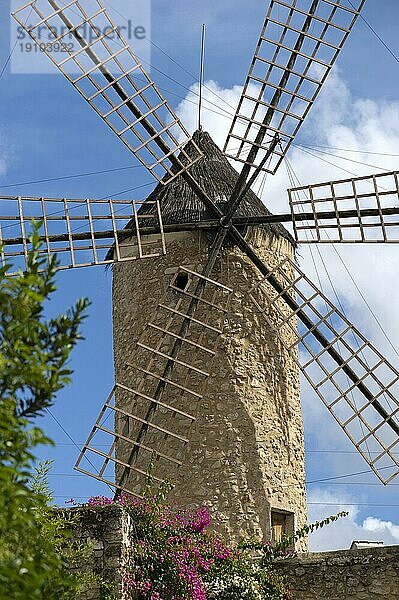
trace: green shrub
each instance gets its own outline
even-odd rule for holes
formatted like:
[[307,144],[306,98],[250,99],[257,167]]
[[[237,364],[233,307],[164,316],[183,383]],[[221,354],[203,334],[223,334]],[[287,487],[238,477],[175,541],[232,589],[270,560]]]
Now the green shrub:
[[68,535],[68,519],[52,512],[45,484],[48,465],[41,471],[31,487],[29,483],[35,458],[33,453],[36,446],[51,443],[40,428],[34,426],[34,419],[53,404],[56,394],[69,382],[71,373],[67,363],[72,349],[80,338],[79,330],[88,302],[80,299],[71,310],[53,319],[45,319],[44,305],[55,289],[54,279],[57,267],[56,259],[52,258],[48,263],[42,258],[37,226],[31,240],[33,249],[29,254],[26,272],[9,278],[7,265],[0,269],[0,589],[1,597],[16,600],[45,600],[75,598],[76,578],[67,573],[63,551]]

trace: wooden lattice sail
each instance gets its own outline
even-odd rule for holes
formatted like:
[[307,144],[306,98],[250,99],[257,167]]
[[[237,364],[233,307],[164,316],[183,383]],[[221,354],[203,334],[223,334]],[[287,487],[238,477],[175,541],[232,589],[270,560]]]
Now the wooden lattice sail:
[[[166,253],[165,239],[160,209],[156,201],[147,201],[146,210],[142,210],[143,203],[132,200],[107,200],[11,197],[0,197],[0,243],[2,247],[0,258],[1,263],[10,265],[9,275],[26,268],[28,253],[31,248],[31,237],[34,224],[39,225],[38,233],[42,242],[41,255],[48,259],[56,253],[60,270],[134,260],[141,258],[153,258]],[[142,236],[142,222],[150,215],[145,211],[150,211],[153,226],[151,235]]]
[[[185,155],[184,148],[190,136],[143,66],[121,34],[120,30],[112,20],[101,0],[74,0],[65,4],[57,0],[33,0],[12,14],[19,25],[39,46],[45,32],[51,44],[45,44],[44,51],[48,57],[120,139],[155,178],[166,183],[202,156],[198,148],[195,158]],[[59,53],[51,52],[54,43],[64,43],[64,51]],[[87,32],[84,38],[82,30]]]
[[267,152],[277,133],[279,143],[263,170],[274,174],[280,165],[317,97],[361,11],[364,1],[299,0],[295,1],[272,0],[269,5],[265,23],[263,27],[244,88],[224,149],[229,157],[253,167],[259,163],[252,159],[254,149]]
[[395,172],[376,174],[289,189],[289,199],[296,240],[301,243],[399,243],[399,172]]
[[[299,345],[299,366],[306,379],[359,452],[382,482],[386,484],[399,474],[399,371],[387,361],[381,353],[367,340],[290,259],[286,259],[252,289],[251,297],[272,327],[276,327],[281,333],[281,339],[287,350],[296,358]],[[266,296],[268,301],[261,305],[255,295],[260,288]],[[289,345],[285,344],[286,339],[295,340]]]

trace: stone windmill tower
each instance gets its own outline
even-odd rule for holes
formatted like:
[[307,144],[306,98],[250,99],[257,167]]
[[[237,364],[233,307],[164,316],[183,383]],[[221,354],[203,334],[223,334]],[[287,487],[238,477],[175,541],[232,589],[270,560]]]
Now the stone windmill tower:
[[[43,51],[159,184],[146,201],[9,197],[2,199],[4,231],[0,261],[15,261],[22,268],[27,257],[32,220],[42,220],[41,235],[46,256],[56,251],[64,269],[114,263],[114,333],[116,380],[74,468],[121,492],[142,496],[150,467],[154,486],[173,478],[175,496],[187,503],[209,503],[221,529],[231,537],[253,534],[276,537],[305,522],[304,454],[297,363],[306,381],[380,480],[387,485],[399,472],[399,373],[293,261],[295,244],[281,224],[291,223],[297,243],[353,243],[398,242],[399,173],[395,172],[311,185],[289,190],[290,213],[272,216],[250,189],[261,173],[275,174],[288,152],[364,6],[364,0],[270,0],[265,21],[223,153],[203,131],[191,136],[125,41],[101,0],[72,0],[62,7],[59,0],[32,0],[13,14],[22,29],[40,46],[44,30],[49,39],[65,45],[65,52],[55,54],[47,43]],[[240,166],[239,175],[230,165],[228,158]]]
[[[187,504],[210,506],[212,513],[223,532],[234,538],[253,535],[270,536],[272,526],[276,536],[282,528],[287,532],[306,523],[306,496],[304,462],[304,442],[299,393],[299,377],[297,363],[282,348],[276,330],[260,319],[257,311],[249,296],[250,290],[258,280],[256,269],[243,253],[230,244],[226,244],[212,272],[213,278],[226,287],[234,289],[225,318],[228,322],[215,348],[216,356],[201,360],[200,367],[210,371],[193,412],[196,420],[191,428],[190,445],[182,455],[183,466],[169,469],[169,477],[175,484],[173,495]],[[202,204],[182,178],[178,177],[166,186],[160,184],[149,197],[150,202],[158,199],[165,225],[179,223],[182,230],[165,235],[169,253],[164,257],[115,265],[113,295],[114,339],[116,380],[129,387],[134,379],[134,370],[127,367],[136,363],[137,341],[153,319],[159,304],[174,300],[176,292],[170,288],[180,265],[198,273],[206,262],[212,239],[208,231],[184,229],[184,224],[204,222],[209,218]],[[208,134],[197,130],[193,139],[203,152],[203,158],[194,165],[194,173],[217,204],[223,209],[238,178],[238,174]],[[294,257],[295,242],[281,225],[263,225],[244,228],[248,238],[270,269],[287,257]],[[249,190],[240,208],[240,217],[258,217],[270,214],[257,196]],[[192,365],[195,348],[188,346],[180,353],[179,360]],[[132,412],[132,394],[121,394],[119,403],[127,412]],[[119,449],[122,459],[129,452],[129,442],[122,442]],[[188,276],[181,273],[177,281],[177,286],[186,287]],[[131,472],[126,485],[134,489],[136,473]],[[157,449],[166,453],[170,443],[169,439]],[[169,389],[164,398],[165,403],[174,404],[167,394],[176,392]],[[158,424],[166,428],[165,414]],[[142,211],[149,212],[144,203]]]

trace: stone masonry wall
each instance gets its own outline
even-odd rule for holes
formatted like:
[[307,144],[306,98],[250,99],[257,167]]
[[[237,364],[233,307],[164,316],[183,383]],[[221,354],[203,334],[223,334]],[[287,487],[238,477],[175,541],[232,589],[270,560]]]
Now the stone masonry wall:
[[399,546],[388,547],[349,551],[343,551],[302,555],[295,559],[282,562],[275,566],[277,570],[287,578],[295,600],[399,600]]
[[[73,537],[78,544],[88,545],[91,549],[87,558],[85,555],[84,564],[76,566],[79,571],[96,575],[100,580],[112,585],[118,585],[118,578],[128,544],[126,532],[126,515],[118,507],[86,508],[70,509],[78,518],[73,533]],[[103,596],[100,583],[94,583],[84,592],[79,600],[101,600]]]
[[[164,401],[189,412],[197,418],[188,435],[186,422],[182,421],[180,430],[178,416],[169,422],[167,414],[157,411],[157,425],[189,436],[190,443],[183,449],[170,437],[164,440],[163,452],[180,460],[184,464],[178,469],[160,460],[157,464],[156,476],[171,480],[175,484],[174,495],[184,505],[206,505],[210,507],[214,522],[218,524],[218,531],[233,541],[254,535],[260,538],[271,539],[270,513],[272,509],[295,513],[295,529],[302,527],[307,521],[303,430],[299,392],[299,378],[297,364],[283,349],[277,332],[257,310],[248,295],[251,288],[259,279],[259,274],[247,257],[235,248],[227,248],[217,262],[211,277],[233,290],[224,330],[218,341],[217,353],[211,364],[203,363],[187,345],[179,355],[179,359],[205,369],[211,374],[198,390],[196,382],[188,381],[187,387],[201,392],[202,399],[194,402],[191,398],[171,397],[170,387],[163,397]],[[160,300],[167,304],[168,284],[180,265],[200,273],[207,259],[209,241],[203,233],[195,232],[167,236],[167,256],[115,265],[113,293],[115,370],[117,383],[138,389],[138,371],[128,365],[138,360],[137,342],[148,322],[157,319],[156,308]],[[271,269],[287,256],[293,256],[293,247],[285,240],[269,236],[262,230],[256,229],[250,233],[250,242]],[[137,398],[134,409],[132,396],[123,393],[116,397],[119,406],[131,411],[137,408]],[[126,463],[132,445],[120,440],[116,455]],[[129,479],[130,489],[138,490],[136,478],[133,473]],[[149,432],[144,442],[149,446],[155,433]],[[257,298],[262,305],[267,303],[260,291]],[[147,464],[139,462],[135,464],[144,472]]]

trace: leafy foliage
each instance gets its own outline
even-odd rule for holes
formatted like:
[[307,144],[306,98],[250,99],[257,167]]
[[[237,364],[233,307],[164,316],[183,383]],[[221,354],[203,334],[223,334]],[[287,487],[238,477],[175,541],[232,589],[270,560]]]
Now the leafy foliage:
[[37,226],[31,240],[33,248],[28,257],[28,270],[10,279],[7,266],[0,269],[0,521],[0,589],[5,597],[21,600],[32,599],[74,598],[75,579],[66,573],[62,549],[69,535],[67,519],[51,511],[49,507],[50,498],[46,488],[47,465],[38,473],[32,489],[29,484],[34,457],[33,452],[38,445],[51,443],[40,428],[33,426],[32,420],[53,404],[56,393],[69,382],[71,373],[67,363],[72,349],[80,338],[79,330],[88,302],[82,299],[65,314],[47,321],[44,316],[44,305],[55,289],[54,279],[57,266],[55,257],[48,263],[41,256]]
[[35,417],[52,404],[56,393],[70,382],[71,371],[66,365],[72,349],[79,339],[79,327],[88,304],[87,298],[79,300],[74,307],[56,318],[44,320],[44,303],[56,289],[54,279],[57,266],[56,256],[52,256],[48,264],[46,258],[41,257],[38,229],[36,228],[31,240],[33,250],[29,253],[27,271],[15,277],[7,277],[8,266],[3,267],[0,272],[0,396],[3,400],[10,399],[15,402],[17,417]]

